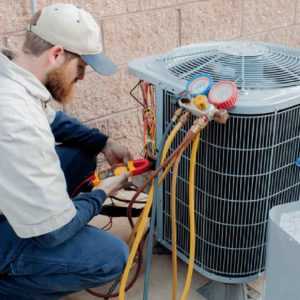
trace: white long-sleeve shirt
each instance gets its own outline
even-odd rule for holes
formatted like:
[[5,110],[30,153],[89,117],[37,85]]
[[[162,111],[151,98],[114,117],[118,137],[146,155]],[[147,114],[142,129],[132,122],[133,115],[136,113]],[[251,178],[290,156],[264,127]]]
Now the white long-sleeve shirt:
[[51,96],[46,88],[34,75],[18,66],[11,61],[5,56],[0,53],[0,213],[3,213],[19,237],[24,238],[38,236],[55,230],[70,222],[77,212],[67,193],[66,183],[55,149],[55,141],[49,125],[53,120],[54,113],[47,114],[45,107]]

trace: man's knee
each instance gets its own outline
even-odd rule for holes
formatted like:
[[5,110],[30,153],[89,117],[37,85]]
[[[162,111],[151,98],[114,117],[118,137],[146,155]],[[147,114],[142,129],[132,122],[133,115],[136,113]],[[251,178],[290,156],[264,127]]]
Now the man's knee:
[[107,262],[104,266],[102,265],[100,269],[100,271],[105,273],[108,275],[117,276],[122,273],[126,264],[128,256],[128,247],[125,243],[125,242],[121,240],[116,238],[113,244],[113,247],[108,251],[107,256]]
[[94,257],[94,265],[92,270],[90,270],[89,275],[85,274],[84,279],[90,287],[94,287],[99,286],[108,282],[110,282],[119,277],[122,273],[126,264],[128,256],[128,247],[125,242],[115,237],[111,237],[108,244],[107,250],[100,253],[101,258]]

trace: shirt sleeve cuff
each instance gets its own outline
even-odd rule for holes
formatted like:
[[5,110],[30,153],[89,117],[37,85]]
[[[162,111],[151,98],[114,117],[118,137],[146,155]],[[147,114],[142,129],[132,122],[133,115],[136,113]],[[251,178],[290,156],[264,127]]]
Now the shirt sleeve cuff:
[[102,133],[97,129],[91,129],[95,131],[94,142],[95,140],[94,145],[96,145],[97,148],[96,151],[98,154],[102,151],[105,146],[108,139],[108,136]]
[[100,189],[95,189],[97,190],[93,190],[93,191],[89,193],[91,194],[95,197],[99,199],[103,199],[103,203],[107,197],[107,195],[104,190]]

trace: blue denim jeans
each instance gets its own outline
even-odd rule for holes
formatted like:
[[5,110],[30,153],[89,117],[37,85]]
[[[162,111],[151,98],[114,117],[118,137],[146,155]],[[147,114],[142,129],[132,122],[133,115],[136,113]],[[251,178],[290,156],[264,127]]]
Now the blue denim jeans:
[[[124,242],[109,233],[88,225],[75,236],[63,244],[51,249],[39,248],[32,239],[19,239],[4,218],[0,219],[0,272],[6,271],[8,275],[0,278],[0,300],[35,300],[58,299],[63,296],[77,291],[102,285],[115,279],[122,273],[128,254],[128,248]],[[66,179],[69,193],[86,177],[96,168],[95,158],[77,149],[58,147],[57,150]]]

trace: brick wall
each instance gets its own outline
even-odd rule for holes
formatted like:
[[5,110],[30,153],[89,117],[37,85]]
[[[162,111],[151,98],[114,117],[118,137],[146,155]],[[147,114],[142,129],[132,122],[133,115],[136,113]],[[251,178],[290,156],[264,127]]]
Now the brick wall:
[[[141,148],[141,118],[137,104],[129,97],[129,91],[138,80],[127,74],[127,62],[131,59],[148,55],[165,52],[175,47],[186,44],[211,40],[226,40],[240,38],[277,42],[295,46],[300,46],[300,0],[59,0],[37,0],[38,8],[51,3],[60,2],[75,3],[92,12],[101,26],[104,36],[104,50],[119,66],[119,71],[114,77],[99,77],[89,70],[86,80],[78,84],[76,100],[71,104],[63,109],[90,125],[98,127],[115,139],[129,146],[133,152],[138,153]],[[31,14],[31,0],[0,0],[0,46],[19,47],[23,38],[25,25]]]

